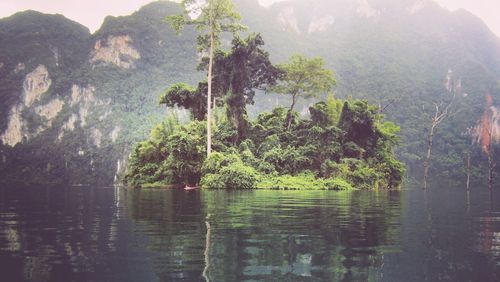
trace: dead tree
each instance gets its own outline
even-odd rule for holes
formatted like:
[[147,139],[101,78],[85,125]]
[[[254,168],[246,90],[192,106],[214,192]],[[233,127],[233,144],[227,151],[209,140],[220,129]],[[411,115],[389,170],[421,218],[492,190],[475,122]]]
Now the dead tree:
[[380,103],[379,104],[379,114],[385,113],[386,111],[390,106],[395,104],[401,100],[401,97],[399,96],[394,98],[393,98],[388,101],[387,102],[384,106]]
[[493,160],[493,153],[491,149],[491,144],[490,147],[488,151],[489,176],[488,181],[489,185],[489,189],[492,189],[493,187],[493,172],[496,165]]
[[468,193],[470,189],[470,183],[471,165],[471,158],[470,151],[471,150],[467,151],[466,156],[467,165],[466,172],[466,189]]
[[427,189],[427,185],[431,156],[432,152],[433,140],[437,127],[448,117],[450,116],[450,109],[456,96],[456,91],[452,90],[452,98],[448,102],[442,101],[439,103],[434,103],[435,108],[435,112],[433,117],[431,121],[431,124],[427,138],[427,150],[426,157],[424,163],[424,172],[423,189],[425,190]]

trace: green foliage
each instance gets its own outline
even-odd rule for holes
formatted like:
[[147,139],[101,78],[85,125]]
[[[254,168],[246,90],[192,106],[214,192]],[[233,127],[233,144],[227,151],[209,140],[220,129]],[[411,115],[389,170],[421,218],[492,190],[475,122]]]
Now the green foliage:
[[241,162],[240,156],[237,153],[231,152],[226,153],[214,152],[207,158],[203,164],[202,169],[202,174],[216,174],[220,172],[223,167],[226,167],[238,162]]
[[[202,3],[196,0],[184,0],[180,2],[183,9],[183,14],[172,15],[166,18],[174,30],[179,32],[187,25],[194,25],[200,34],[198,37],[198,46],[200,50],[206,50],[217,46],[211,46],[210,34],[215,37],[215,42],[218,43],[222,32],[230,32],[234,33],[245,28],[237,22],[242,18],[236,11],[232,0],[209,0],[204,3]],[[191,15],[199,15],[195,19],[191,19]]]
[[[246,108],[246,104],[254,104],[255,89],[264,88],[273,85],[280,74],[279,70],[271,64],[268,53],[262,49],[264,42],[262,38],[259,34],[253,34],[244,39],[237,37],[233,38],[231,52],[226,52],[220,51],[216,53],[214,65],[214,87],[217,91],[219,95],[226,96],[227,114],[227,118],[236,129],[238,133],[237,137],[233,143],[238,145],[241,140],[245,139],[249,127]],[[201,65],[206,67],[206,62]]]
[[255,169],[242,163],[243,162],[238,162],[229,166],[223,167],[220,171],[220,176],[224,184],[226,189],[250,189],[254,188],[257,180],[258,175]]
[[353,190],[354,188],[348,182],[341,178],[324,179],[318,178],[311,172],[306,172],[296,175],[285,175],[277,176],[269,175],[262,177],[260,181],[257,183],[255,188],[260,189],[294,190]]
[[166,146],[169,153],[169,167],[173,172],[175,180],[181,183],[188,185],[198,184],[201,174],[201,167],[205,158],[205,154],[204,153],[206,144],[205,142],[206,130],[204,122],[193,122],[182,127],[172,135],[168,137]]
[[326,111],[332,125],[334,125],[338,124],[342,110],[343,105],[341,100],[335,98],[333,94],[329,94],[327,97],[326,104]]
[[160,98],[160,104],[164,104],[168,107],[181,107],[190,110],[192,118],[200,121],[205,119],[207,103],[206,99],[207,93],[206,89],[207,85],[206,83],[199,83],[198,87],[195,89],[184,83],[176,83],[169,88]]
[[313,148],[307,146],[301,147],[296,147],[288,146],[284,148],[279,147],[275,147],[267,151],[263,155],[263,161],[272,165],[276,171],[286,174],[294,174],[311,168],[312,162],[307,153]]
[[266,175],[257,183],[256,188],[259,189],[274,189],[283,190],[298,189],[305,190],[320,189],[324,189],[324,183],[319,179],[312,173],[304,173],[297,175],[290,175],[288,174],[279,176],[271,175]]
[[[56,97],[65,100],[66,105],[49,131],[14,148],[3,146],[0,155],[7,157],[0,170],[3,179],[31,179],[50,181],[63,179],[77,183],[89,183],[98,178],[106,179],[106,183],[113,181],[117,160],[128,155],[133,144],[147,137],[148,131],[165,116],[165,109],[157,106],[157,96],[168,86],[180,81],[196,86],[201,76],[194,72],[198,59],[196,49],[196,30],[193,26],[185,28],[182,36],[176,36],[164,16],[182,12],[179,4],[167,1],[155,1],[129,16],[106,18],[101,29],[92,36],[86,28],[59,15],[46,15],[29,10],[0,20],[0,94],[0,131],[6,130],[10,110],[21,101],[24,76],[40,64],[47,66],[52,82],[51,89],[41,97],[44,102]],[[434,175],[462,179],[464,172],[464,151],[472,151],[473,179],[481,179],[487,163],[479,148],[470,145],[470,136],[462,135],[481,118],[485,93],[490,92],[497,101],[500,57],[492,56],[498,48],[497,39],[467,13],[448,13],[435,5],[411,17],[401,17],[403,4],[382,9],[388,15],[383,25],[373,25],[371,21],[355,19],[352,24],[344,24],[345,15],[336,16],[335,28],[328,28],[322,32],[309,33],[304,29],[311,20],[310,9],[343,13],[332,0],[312,3],[291,2],[302,33],[284,30],[276,22],[276,9],[265,9],[252,1],[238,1],[237,5],[251,29],[262,33],[273,61],[284,62],[290,55],[305,49],[308,55],[324,57],[326,68],[335,67],[338,81],[336,97],[364,98],[379,106],[379,111],[387,115],[387,119],[401,125],[400,144],[395,148],[382,122],[377,122],[375,132],[380,137],[368,139],[376,142],[377,152],[370,152],[365,145],[338,140],[317,149],[331,151],[315,158],[312,170],[319,171],[329,157],[335,162],[348,157],[375,158],[377,163],[389,163],[386,174],[399,175],[391,169],[399,166],[388,158],[393,148],[409,167],[409,174],[420,178],[426,132],[433,109],[433,101],[442,94],[446,74],[451,68],[456,78],[460,77],[463,94],[457,96],[455,117],[443,123],[434,143],[431,171]],[[104,64],[93,65],[88,62],[96,41],[119,35],[130,35],[130,45],[142,55],[132,69],[126,69]],[[102,122],[103,109],[92,108],[86,125],[67,132],[62,140],[55,140],[62,126],[73,113],[78,113],[78,107],[69,107],[69,101],[72,84],[95,87],[95,97],[104,102],[112,114]],[[256,93],[254,106],[248,109],[249,130],[260,134],[249,133],[257,148],[269,135],[276,134],[286,149],[289,141],[305,143],[297,139],[282,133],[279,126],[255,129],[263,124],[250,121],[252,117],[277,105],[287,103],[284,97]],[[337,129],[343,104],[331,117],[335,130],[323,130],[326,119],[314,119],[317,128],[306,131],[325,140],[344,129]],[[96,127],[107,137],[114,126],[122,127],[117,143],[113,143],[107,139],[99,150],[88,142],[91,130]],[[226,150],[238,136],[234,126],[226,123],[220,125],[225,136],[215,136],[218,151]],[[333,109],[327,99],[318,117],[324,118],[323,112]],[[295,115],[291,126],[297,128],[305,124]],[[13,71],[20,61],[27,67],[17,73]],[[28,128],[38,128],[36,116],[27,114],[35,121]],[[296,108],[308,107],[305,101],[298,101]],[[262,162],[262,168],[272,170],[270,164]],[[254,153],[257,160],[261,158],[258,148]],[[57,63],[54,54],[56,47],[59,55]],[[181,15],[179,25],[188,18]],[[435,26],[436,19],[445,24]]]
[[255,184],[258,178],[258,173],[254,168],[243,163],[237,154],[232,153],[226,155],[219,153],[213,153],[205,162],[203,166],[204,175],[200,183],[203,188],[214,189],[251,189],[255,187]]
[[[379,182],[398,184],[399,167],[392,154],[392,132],[387,126],[381,125],[378,114],[372,114],[369,107],[357,106],[356,101],[349,101],[350,116],[361,120],[348,123],[347,112],[341,115],[341,101],[330,97],[323,103],[316,104],[310,108],[311,120],[304,119],[296,112],[279,107],[252,120],[248,116],[246,107],[254,102],[254,91],[272,86],[276,78],[281,78],[281,89],[288,85],[298,97],[320,96],[330,91],[335,81],[321,60],[295,56],[290,62],[281,65],[282,72],[271,64],[260,35],[252,35],[246,38],[234,38],[229,50],[216,50],[213,92],[220,110],[223,102],[227,112],[226,119],[217,117],[214,138],[214,149],[224,155],[218,166],[216,160],[204,170],[205,157],[203,151],[207,130],[201,122],[205,119],[208,94],[208,82],[199,82],[197,88],[175,82],[186,81],[192,85],[201,78],[193,73],[197,57],[192,39],[196,29],[186,27],[185,36],[175,38],[169,24],[164,21],[165,16],[180,12],[178,4],[154,2],[128,17],[107,17],[101,29],[93,35],[72,24],[63,25],[64,20],[57,20],[64,32],[59,33],[53,25],[17,19],[24,26],[19,30],[11,30],[12,26],[3,20],[2,42],[8,55],[16,53],[13,59],[4,59],[4,54],[0,55],[4,68],[0,69],[3,100],[1,115],[6,116],[11,108],[19,102],[19,97],[13,97],[15,93],[21,93],[22,78],[41,62],[48,67],[53,84],[35,107],[56,98],[64,100],[65,108],[53,123],[53,128],[15,148],[2,147],[1,154],[9,160],[1,166],[9,171],[8,175],[21,176],[20,167],[26,167],[35,175],[78,175],[77,179],[91,179],[105,169],[108,181],[113,178],[118,159],[129,154],[128,148],[134,143],[145,138],[152,125],[158,123],[166,113],[164,108],[155,107],[157,94],[162,92],[166,85],[171,86],[160,101],[166,105],[186,108],[191,111],[194,122],[181,126],[174,115],[152,129],[148,140],[138,142],[132,151],[126,181],[133,186],[156,182],[187,185],[197,185],[203,176],[210,174],[235,174],[251,167],[259,177],[264,174],[297,176],[309,171],[317,179],[329,179],[332,165],[342,163],[345,158],[355,158],[367,164],[367,172],[384,173]],[[225,32],[239,29],[231,1],[213,1],[200,7],[201,17],[191,20],[185,15],[171,18],[179,25],[192,24],[200,30],[199,47],[207,50],[209,35],[215,36],[215,42]],[[134,61],[130,68],[121,68],[111,63],[91,63],[88,58],[98,39],[105,47],[110,36],[130,36],[129,45],[140,53],[141,58]],[[74,131],[62,129],[73,113],[79,113],[81,104],[72,105],[70,96],[72,85],[94,88],[95,104],[91,108],[84,124],[80,118]],[[27,62],[8,41],[14,34],[16,39],[31,38],[24,50],[32,59]],[[23,116],[31,120],[27,128],[35,129],[45,120],[30,112],[23,112]],[[352,171],[340,176],[349,181],[371,181],[370,173],[363,173],[347,178]],[[359,128],[368,125],[371,130],[363,143],[353,139]],[[100,149],[91,140],[91,134],[98,130],[102,137]],[[121,129],[119,139],[112,141],[109,137],[114,127],[119,125]],[[65,134],[56,149],[50,147],[61,129]],[[26,69],[17,74],[12,71],[18,62],[26,62]],[[58,63],[50,47],[58,47],[61,56]],[[21,155],[25,161],[17,165],[15,155]],[[73,36],[77,39],[70,44],[64,40]],[[310,80],[299,80],[301,71]],[[64,148],[64,154],[59,154],[57,148]],[[238,170],[232,172],[232,162]],[[218,8],[221,13],[211,14]],[[43,39],[38,33],[49,37]],[[234,183],[226,186],[240,186]],[[187,0],[184,4],[195,3]]]
[[178,32],[182,29],[184,25],[194,25],[199,34],[198,37],[198,52],[208,51],[207,92],[207,101],[206,105],[207,113],[207,155],[210,155],[212,148],[212,114],[211,114],[213,72],[214,58],[214,54],[220,42],[220,35],[224,32],[230,32],[234,34],[244,28],[238,23],[241,17],[234,9],[234,5],[232,0],[209,0],[202,2],[195,0],[182,0],[181,4],[185,13],[167,17],[167,21],[169,21],[172,27]]
[[[177,184],[194,185],[198,183],[201,177],[201,169],[205,156],[204,152],[206,135],[204,123],[200,122],[193,122],[187,125],[181,126],[172,126],[172,119],[168,119],[154,129],[149,140],[139,143],[134,150],[129,160],[129,165],[127,174],[124,180],[129,184],[135,186],[160,181],[173,184]],[[170,133],[170,135],[160,134],[157,132]],[[174,130],[169,132],[170,128],[174,128]]]
[[339,177],[331,179],[329,179],[325,180],[325,186],[329,188],[327,189],[342,191],[348,190],[352,190],[354,189],[352,185],[350,183],[343,179]]
[[318,94],[330,92],[336,83],[333,77],[333,72],[325,68],[323,59],[319,57],[309,59],[309,58],[299,55],[294,55],[289,60],[289,62],[279,65],[278,67],[284,74],[275,86],[270,89],[276,93],[296,96],[297,95],[306,98],[316,97]]
[[[247,137],[237,147],[233,145],[232,136],[237,134],[228,121],[223,121],[216,127],[214,147],[218,150],[205,159],[203,153],[204,128],[201,121],[196,121],[184,126],[171,126],[167,128],[176,128],[168,136],[158,132],[165,132],[169,122],[164,122],[153,130],[150,140],[139,143],[131,159],[131,169],[128,177],[135,183],[141,184],[150,181],[168,181],[172,184],[200,184],[203,188],[218,189],[247,189],[251,188],[284,189],[329,189],[338,190],[361,189],[396,188],[401,184],[405,166],[395,159],[392,148],[396,144],[398,127],[391,123],[381,123],[381,117],[366,102],[353,100],[344,104],[342,113],[337,114],[339,127],[335,126],[331,113],[337,111],[341,102],[337,101],[331,106],[321,101],[310,108],[311,120],[296,119],[293,127],[288,131],[284,124],[287,114],[285,108],[276,108],[270,113],[261,113],[254,122],[250,122]],[[359,129],[370,130],[360,136]]]
[[202,178],[200,182],[200,186],[206,189],[225,189],[226,185],[223,180],[220,174],[214,174],[208,173],[210,174],[205,174]]
[[324,68],[324,63],[323,59],[319,57],[310,59],[300,55],[294,55],[289,60],[289,62],[279,65],[278,67],[283,74],[278,81],[277,84],[269,88],[272,92],[280,94],[292,95],[292,101],[287,119],[287,128],[290,127],[292,119],[291,113],[293,110],[297,100],[300,97],[306,98],[317,97],[321,94],[330,92],[336,83],[333,77],[333,72]]

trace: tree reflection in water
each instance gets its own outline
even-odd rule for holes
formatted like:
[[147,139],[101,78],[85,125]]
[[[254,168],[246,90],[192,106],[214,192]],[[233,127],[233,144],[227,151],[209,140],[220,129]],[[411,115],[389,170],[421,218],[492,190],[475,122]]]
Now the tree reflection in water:
[[211,191],[147,190],[82,187],[9,187],[0,189],[0,258],[2,281],[249,281],[465,281],[500,281],[500,193],[472,186],[468,195],[463,187],[456,188],[444,186],[424,192],[420,189],[393,192],[265,191]]
[[155,271],[162,280],[203,278],[208,281],[231,281],[276,279],[297,281],[307,279],[330,281],[366,280],[380,276],[379,269],[383,266],[385,254],[399,252],[401,197],[400,192],[360,192],[342,193],[322,191],[290,191],[286,192],[272,191],[164,191],[144,191],[134,190],[130,205],[131,209],[130,215],[145,229],[139,231],[149,236],[148,250],[156,252]]

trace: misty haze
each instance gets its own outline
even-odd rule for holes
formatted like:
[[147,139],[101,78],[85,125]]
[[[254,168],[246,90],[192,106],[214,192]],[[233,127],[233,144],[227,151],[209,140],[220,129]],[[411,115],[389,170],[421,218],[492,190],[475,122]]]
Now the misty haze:
[[[111,0],[95,13],[55,1],[43,8],[27,0],[6,4],[0,19],[0,270],[1,281],[142,281],[500,281],[500,164],[500,23],[490,14],[499,4],[419,0],[359,0],[273,1],[237,0],[133,1],[113,9]],[[109,11],[115,16],[104,16],[101,11]]]

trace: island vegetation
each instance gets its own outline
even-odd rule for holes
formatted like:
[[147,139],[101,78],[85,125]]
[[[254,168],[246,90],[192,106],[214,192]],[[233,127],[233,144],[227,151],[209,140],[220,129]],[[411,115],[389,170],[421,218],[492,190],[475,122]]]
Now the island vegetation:
[[[204,188],[249,189],[255,188],[272,189],[323,189],[346,190],[357,188],[398,188],[402,181],[405,166],[394,157],[393,147],[398,141],[396,134],[400,129],[393,122],[383,122],[378,107],[369,105],[367,101],[349,99],[345,101],[335,99],[332,93],[335,82],[332,71],[326,69],[321,58],[310,58],[300,55],[294,55],[285,63],[276,66],[271,63],[268,52],[263,49],[264,42],[260,34],[251,34],[245,38],[239,37],[235,32],[243,28],[238,24],[239,15],[233,11],[232,0],[208,1],[204,7],[195,8],[190,1],[184,1],[185,13],[167,18],[178,32],[186,24],[196,25],[201,32],[198,39],[200,51],[208,50],[208,57],[202,59],[198,69],[207,71],[207,81],[199,82],[196,88],[181,82],[174,84],[161,96],[160,103],[172,109],[183,108],[190,111],[190,122],[182,124],[173,109],[167,119],[154,128],[149,139],[138,144],[130,157],[129,170],[124,181],[133,186],[161,185],[200,186]],[[253,104],[256,90],[291,95],[291,105],[289,109],[277,107],[270,112],[261,113],[255,120],[250,120],[245,106]],[[294,109],[298,98],[327,97],[326,101],[319,102],[309,107],[308,118],[301,117]],[[225,31],[233,32],[232,46],[228,51],[220,47],[220,34]],[[201,15],[193,20],[189,15],[195,12]]]

